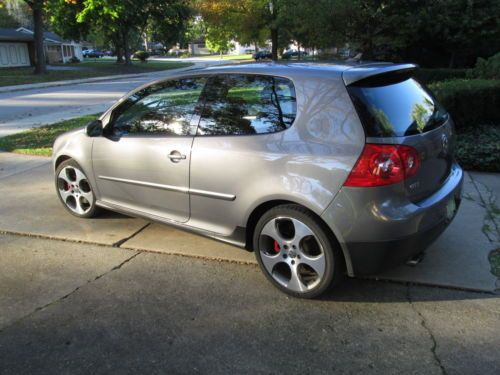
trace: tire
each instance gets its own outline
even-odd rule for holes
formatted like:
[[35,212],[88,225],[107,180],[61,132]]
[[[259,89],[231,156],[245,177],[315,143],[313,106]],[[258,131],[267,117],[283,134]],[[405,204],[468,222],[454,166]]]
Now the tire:
[[301,206],[293,204],[288,204],[275,207],[266,212],[258,221],[255,228],[253,238],[253,245],[256,257],[260,267],[267,279],[280,290],[295,297],[306,298],[313,298],[317,297],[342,280],[343,274],[344,261],[339,246],[326,226],[313,213]]
[[57,167],[55,175],[55,185],[57,194],[61,202],[68,212],[77,217],[82,218],[90,218],[96,216],[99,210],[96,204],[96,196],[85,173],[78,163],[72,159],[68,159],[63,162]]

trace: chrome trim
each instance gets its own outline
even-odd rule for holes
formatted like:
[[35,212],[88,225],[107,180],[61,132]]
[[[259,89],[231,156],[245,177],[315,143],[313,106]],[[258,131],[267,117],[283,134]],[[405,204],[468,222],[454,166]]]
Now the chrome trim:
[[183,193],[187,193],[189,192],[189,188],[167,185],[159,184],[140,181],[127,179],[118,178],[105,176],[98,176],[99,180],[100,179],[119,182],[126,183],[134,185],[149,187],[154,188],[171,191],[175,191]]
[[207,191],[195,189],[189,189],[189,193],[195,195],[203,196],[218,199],[230,201],[234,201],[236,198],[236,196],[231,194],[227,194],[214,192]]
[[134,180],[126,179],[104,176],[98,176],[99,179],[107,180],[112,181],[126,183],[134,185],[142,186],[177,192],[186,193],[217,199],[229,201],[234,201],[236,198],[236,195],[208,191],[176,186],[159,184],[153,183]]

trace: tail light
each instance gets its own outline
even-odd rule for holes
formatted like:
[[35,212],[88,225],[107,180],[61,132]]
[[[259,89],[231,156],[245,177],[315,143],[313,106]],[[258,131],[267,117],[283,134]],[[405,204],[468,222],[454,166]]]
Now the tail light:
[[362,153],[343,186],[356,187],[370,187],[388,185],[402,181],[416,174],[420,166],[420,159],[417,151],[410,146],[400,145],[366,144]]

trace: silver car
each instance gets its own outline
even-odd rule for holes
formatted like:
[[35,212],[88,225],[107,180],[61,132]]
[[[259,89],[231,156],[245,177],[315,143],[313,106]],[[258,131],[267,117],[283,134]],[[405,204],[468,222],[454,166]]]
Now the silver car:
[[92,217],[102,208],[167,224],[208,236],[253,251],[266,277],[279,289],[294,296],[312,299],[347,276],[373,274],[407,260],[422,252],[451,222],[460,203],[463,173],[453,156],[455,137],[451,118],[428,91],[413,78],[414,65],[378,63],[349,65],[256,63],[194,70],[140,87],[122,98],[96,121],[81,129],[64,134],[55,141],[53,159],[57,194],[65,208],[74,215],[84,218]]

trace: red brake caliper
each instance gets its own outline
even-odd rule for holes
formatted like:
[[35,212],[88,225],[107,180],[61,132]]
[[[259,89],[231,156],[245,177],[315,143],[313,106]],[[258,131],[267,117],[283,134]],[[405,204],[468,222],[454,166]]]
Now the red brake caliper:
[[280,251],[280,246],[279,244],[275,239],[274,244],[274,251],[277,253],[281,252]]

